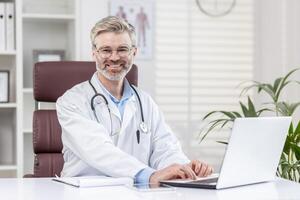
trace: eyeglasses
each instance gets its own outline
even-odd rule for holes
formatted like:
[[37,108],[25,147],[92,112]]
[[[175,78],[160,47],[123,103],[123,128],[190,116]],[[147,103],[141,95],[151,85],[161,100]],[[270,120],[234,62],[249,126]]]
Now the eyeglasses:
[[[112,49],[108,47],[104,47],[100,48],[97,50],[96,51],[99,56],[104,59],[111,57],[113,53],[113,51],[117,51],[116,52],[119,57],[128,57],[132,52],[132,48],[133,50],[134,46],[130,47],[126,46],[121,46],[119,47],[115,50]],[[96,45],[93,46],[96,48]]]

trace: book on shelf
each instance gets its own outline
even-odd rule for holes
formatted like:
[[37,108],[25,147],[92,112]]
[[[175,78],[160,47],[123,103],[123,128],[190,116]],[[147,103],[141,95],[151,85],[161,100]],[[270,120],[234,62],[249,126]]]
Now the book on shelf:
[[4,2],[0,2],[0,51],[4,51],[6,48],[6,40],[5,33],[6,35],[5,22],[5,4]]
[[6,2],[5,5],[5,20],[6,28],[5,26],[6,32],[6,50],[9,51],[15,50],[15,18],[14,3],[10,2]]

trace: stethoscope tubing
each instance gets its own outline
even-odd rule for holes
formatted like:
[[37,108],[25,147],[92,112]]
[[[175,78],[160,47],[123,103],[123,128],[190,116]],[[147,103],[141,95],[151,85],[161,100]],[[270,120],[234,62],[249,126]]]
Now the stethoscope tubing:
[[[104,101],[108,110],[108,111],[110,118],[111,123],[110,124],[111,136],[112,134],[112,121],[111,112],[109,106],[108,101],[104,95],[100,93],[98,93],[91,81],[91,79],[88,81],[94,92],[95,93],[91,99],[91,103],[90,101],[92,111],[93,111],[95,117],[99,124],[99,122],[98,118],[96,115],[94,103],[96,97],[100,96]],[[139,104],[141,120],[140,127],[143,131],[143,132],[147,133],[147,127],[145,123],[143,109],[140,97],[135,87],[131,84],[130,85],[130,86],[133,90],[138,100],[138,104]],[[137,143],[140,143],[140,133],[139,128],[136,133],[137,139]]]
[[91,104],[91,108],[98,123],[100,123],[97,116],[96,115],[94,103],[96,97],[100,96],[104,100],[109,114],[110,120],[111,121],[110,125],[111,135],[112,133],[112,120],[110,108],[109,108],[107,99],[106,98],[103,94],[98,93],[95,88],[91,82],[91,80],[89,80],[89,83],[93,90],[95,94],[94,95],[91,99],[90,106]]

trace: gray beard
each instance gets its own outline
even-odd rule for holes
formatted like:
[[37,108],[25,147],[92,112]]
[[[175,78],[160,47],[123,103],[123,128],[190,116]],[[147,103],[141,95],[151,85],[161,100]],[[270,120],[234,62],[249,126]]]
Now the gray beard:
[[106,68],[102,69],[99,67],[98,63],[96,64],[97,70],[100,74],[101,74],[107,79],[113,81],[119,81],[123,79],[124,79],[124,78],[130,70],[132,66],[133,65],[127,66],[128,67],[122,69],[118,74],[113,75],[112,76]]

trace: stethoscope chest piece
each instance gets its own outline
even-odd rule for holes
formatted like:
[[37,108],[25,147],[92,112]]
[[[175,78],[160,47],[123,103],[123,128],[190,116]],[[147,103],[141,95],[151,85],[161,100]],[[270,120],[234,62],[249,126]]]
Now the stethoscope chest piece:
[[141,122],[140,124],[140,128],[143,133],[147,133],[148,132],[148,128],[146,124],[147,123]]

